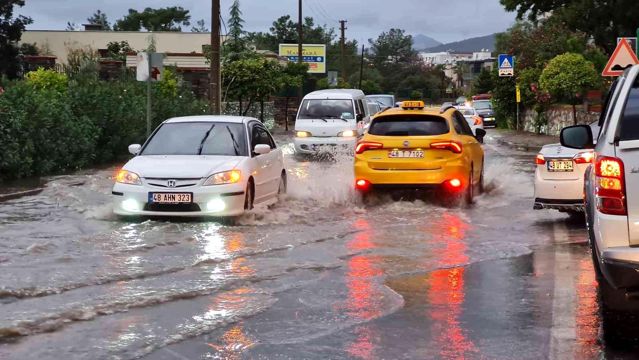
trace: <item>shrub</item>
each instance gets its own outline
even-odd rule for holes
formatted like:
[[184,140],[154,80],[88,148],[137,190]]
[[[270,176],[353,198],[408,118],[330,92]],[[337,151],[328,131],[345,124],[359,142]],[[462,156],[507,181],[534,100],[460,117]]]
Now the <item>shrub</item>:
[[26,74],[26,80],[28,84],[32,85],[35,89],[40,90],[50,90],[56,92],[62,93],[67,91],[68,85],[68,79],[66,75],[58,73],[53,70],[47,70],[40,68],[36,71],[32,71]]

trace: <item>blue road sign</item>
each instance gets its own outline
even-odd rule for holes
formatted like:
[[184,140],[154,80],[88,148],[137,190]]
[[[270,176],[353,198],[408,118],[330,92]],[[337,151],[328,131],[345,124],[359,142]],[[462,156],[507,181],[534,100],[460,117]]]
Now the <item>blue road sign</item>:
[[514,76],[514,72],[515,60],[513,55],[500,54],[498,58],[499,74],[500,77],[510,77]]

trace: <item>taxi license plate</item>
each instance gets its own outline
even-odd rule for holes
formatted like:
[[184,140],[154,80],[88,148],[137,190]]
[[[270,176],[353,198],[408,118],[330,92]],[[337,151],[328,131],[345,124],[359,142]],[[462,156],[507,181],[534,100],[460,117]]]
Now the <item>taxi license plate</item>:
[[548,163],[548,167],[547,167],[549,172],[571,172],[574,170],[573,161],[571,160],[550,160]]
[[424,158],[424,151],[420,150],[409,151],[407,150],[391,150],[393,151],[389,151],[388,157],[391,158]]
[[149,203],[163,204],[189,204],[193,202],[193,193],[149,193],[148,197]]

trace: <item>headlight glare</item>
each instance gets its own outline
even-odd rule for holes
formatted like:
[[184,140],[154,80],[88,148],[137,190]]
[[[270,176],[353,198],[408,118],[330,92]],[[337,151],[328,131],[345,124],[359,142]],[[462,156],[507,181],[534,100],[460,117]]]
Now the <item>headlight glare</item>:
[[142,184],[139,176],[135,173],[125,170],[119,170],[117,174],[116,175],[115,181],[118,183],[133,185],[140,185]]
[[338,134],[339,137],[355,137],[357,136],[357,132],[353,130],[346,130],[348,131],[344,131]]
[[205,181],[204,186],[219,185],[238,183],[241,179],[241,172],[238,170],[233,170],[217,173],[212,175]]

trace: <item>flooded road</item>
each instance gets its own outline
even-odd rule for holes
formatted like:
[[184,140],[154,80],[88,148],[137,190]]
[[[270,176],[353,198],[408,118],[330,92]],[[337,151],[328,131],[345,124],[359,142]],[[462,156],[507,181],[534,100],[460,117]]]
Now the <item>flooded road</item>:
[[273,208],[258,208],[232,224],[209,221],[123,221],[111,216],[110,197],[113,169],[52,178],[40,194],[0,203],[0,358],[5,359],[382,359],[496,358],[508,359],[632,357],[633,352],[612,352],[600,343],[597,291],[583,221],[553,211],[532,211],[534,155],[501,147],[489,133],[486,174],[488,191],[470,208],[447,208],[420,201],[395,202],[385,198],[366,206],[353,191],[352,159],[328,163],[298,162],[288,156],[289,195]]

